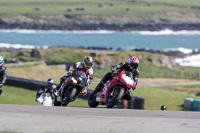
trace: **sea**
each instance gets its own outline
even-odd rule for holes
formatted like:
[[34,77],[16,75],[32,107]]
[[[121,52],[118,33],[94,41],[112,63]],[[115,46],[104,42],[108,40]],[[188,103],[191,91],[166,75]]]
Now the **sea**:
[[[19,49],[20,48],[35,48],[37,47],[42,48],[46,48],[54,46],[59,46],[82,47],[86,48],[91,47],[96,47],[112,49],[122,49],[126,50],[139,49],[155,50],[174,51],[180,51],[186,54],[188,54],[195,50],[196,51],[200,51],[200,31],[173,31],[168,29],[160,31],[132,31],[128,32],[110,31],[64,31],[50,30],[46,31],[40,30],[15,29],[13,30],[0,30],[0,48],[4,47],[8,48],[11,47]],[[194,55],[190,56],[186,56],[188,57],[175,59],[175,62],[183,66],[187,66],[200,67],[200,55]]]

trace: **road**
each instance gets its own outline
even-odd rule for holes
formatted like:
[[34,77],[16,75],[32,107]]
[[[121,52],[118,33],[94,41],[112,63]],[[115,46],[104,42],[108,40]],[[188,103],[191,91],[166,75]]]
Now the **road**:
[[87,133],[148,133],[200,133],[200,112],[169,111],[159,111],[137,110],[118,109],[96,108],[91,108],[69,107],[44,107],[40,106],[20,105],[12,105],[0,104],[0,131],[10,131],[30,133],[58,132],[67,132],[74,133],[76,132]]

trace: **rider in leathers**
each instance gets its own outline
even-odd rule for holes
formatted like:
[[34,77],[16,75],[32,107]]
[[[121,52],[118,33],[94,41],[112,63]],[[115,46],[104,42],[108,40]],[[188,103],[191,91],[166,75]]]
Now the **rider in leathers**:
[[6,81],[7,73],[7,69],[4,65],[4,60],[2,56],[0,56],[0,95],[1,95],[3,91],[2,88],[3,85]]
[[[72,76],[72,74],[76,74],[76,71],[81,71],[85,72],[86,76],[87,76],[87,80],[88,86],[91,84],[93,77],[93,71],[92,67],[94,62],[92,57],[88,56],[86,56],[83,61],[83,64],[82,62],[78,62],[73,65],[74,66],[70,66],[69,65],[68,70],[67,76],[65,76],[61,77],[60,82],[60,84],[55,88],[60,91],[61,90],[59,90],[62,84],[68,76]],[[87,94],[87,90],[85,87],[82,91],[82,94],[86,95]]]
[[37,103],[37,99],[41,96],[42,93],[49,93],[52,99],[55,99],[57,95],[56,85],[54,84],[54,80],[50,78],[49,78],[46,83],[46,84],[41,87],[36,94],[36,101]]
[[[137,84],[139,75],[138,64],[139,66],[139,61],[137,57],[136,56],[132,56],[130,57],[128,62],[123,62],[117,65],[112,66],[111,69],[113,71],[119,70],[120,71],[125,70],[123,71],[128,71],[132,72],[134,81],[135,81],[135,87]],[[99,91],[97,92],[101,91],[105,83],[110,80],[114,77],[116,76],[116,74],[111,72],[108,72],[103,78],[97,86],[96,85],[95,91]],[[124,98],[127,100],[130,100],[132,97],[132,93],[131,94],[130,90]],[[137,89],[135,88],[137,87],[133,88],[133,90]]]

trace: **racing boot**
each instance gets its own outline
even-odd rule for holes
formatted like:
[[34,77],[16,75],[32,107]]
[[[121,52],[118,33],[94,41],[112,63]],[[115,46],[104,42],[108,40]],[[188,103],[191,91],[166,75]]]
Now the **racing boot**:
[[104,86],[104,83],[102,79],[99,84],[96,86],[95,91],[97,92],[101,91],[103,86]]
[[129,92],[124,96],[122,98],[128,101],[132,99],[133,97],[132,92],[131,94],[131,90],[129,90]]

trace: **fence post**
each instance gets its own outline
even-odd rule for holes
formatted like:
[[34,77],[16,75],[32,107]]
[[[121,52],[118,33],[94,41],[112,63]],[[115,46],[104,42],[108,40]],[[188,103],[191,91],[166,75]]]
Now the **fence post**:
[[172,72],[168,71],[168,78],[171,78],[171,73]]
[[199,69],[199,79],[198,79],[200,82],[200,66]]
[[155,76],[155,73],[156,72],[152,71],[152,78],[156,77]]
[[188,72],[188,78],[191,79],[191,74],[192,76],[191,72]]
[[185,78],[184,77],[184,73],[185,72],[181,71],[181,79]]

